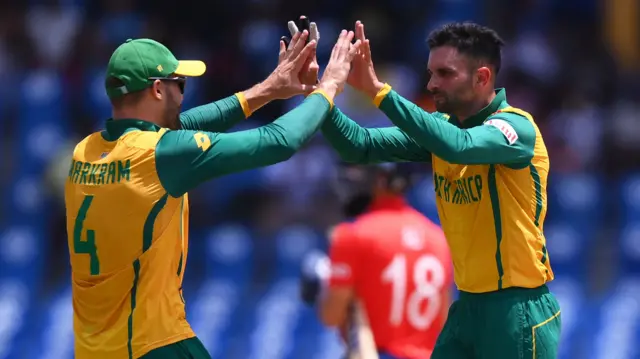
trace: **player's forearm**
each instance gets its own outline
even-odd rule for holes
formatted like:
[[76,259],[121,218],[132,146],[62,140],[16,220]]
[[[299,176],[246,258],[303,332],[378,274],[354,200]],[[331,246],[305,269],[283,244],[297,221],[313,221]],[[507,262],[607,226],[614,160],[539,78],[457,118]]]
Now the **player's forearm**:
[[362,127],[335,107],[321,128],[323,135],[344,161],[364,164],[397,161],[423,161],[428,160],[429,156],[427,152],[421,148],[409,137],[397,128],[384,128],[368,129]]
[[326,139],[338,153],[342,159],[348,162],[359,163],[368,163],[373,162],[367,147],[368,139],[368,135],[367,130],[356,123],[343,114],[338,108],[334,108],[327,119],[323,124],[321,128],[323,134]]
[[179,196],[208,180],[227,174],[270,165],[286,160],[292,156],[318,129],[331,108],[329,101],[322,94],[312,94],[302,104],[270,124],[255,129],[226,134],[201,131],[184,130],[180,131],[167,131],[156,144],[156,167],[160,180],[168,193],[175,197]]
[[391,90],[380,103],[379,107],[395,125],[402,129],[417,142],[438,157],[450,163],[469,164],[492,164],[509,163],[525,159],[528,155],[519,148],[509,146],[501,132],[493,127],[481,126],[469,129],[461,129],[446,121],[441,120]]
[[305,144],[318,130],[330,111],[332,105],[323,95],[316,93],[307,97],[302,104],[280,117],[270,124],[261,127],[255,130],[259,132],[256,150],[260,151],[261,157],[253,160],[252,166],[265,166],[287,160]]
[[242,104],[243,98],[242,92],[232,96],[204,105],[193,108],[181,114],[180,119],[183,129],[191,130],[215,132],[224,132],[231,128],[238,123],[244,120],[247,116],[244,108]]
[[247,90],[235,94],[226,98],[201,106],[192,109],[181,114],[182,129],[215,132],[224,132],[250,116],[254,112],[275,99],[273,88],[269,83],[264,82],[258,84]]
[[302,104],[279,118],[270,124],[251,130],[228,134],[224,136],[220,135],[214,145],[217,159],[208,165],[211,177],[219,176],[230,173],[271,165],[288,159],[306,143],[318,129],[330,110],[330,104],[321,94],[312,94]]
[[321,94],[315,94],[310,96],[299,106],[269,124],[255,129],[228,134],[220,134],[212,143],[212,150],[215,154],[208,162],[205,169],[206,177],[215,177],[244,170],[266,166],[287,160],[306,143],[319,128],[330,109],[330,104]]
[[246,114],[248,118],[248,116],[275,99],[273,88],[268,82],[270,80],[266,80],[266,81],[258,84],[247,90],[242,92],[245,102],[243,106]]

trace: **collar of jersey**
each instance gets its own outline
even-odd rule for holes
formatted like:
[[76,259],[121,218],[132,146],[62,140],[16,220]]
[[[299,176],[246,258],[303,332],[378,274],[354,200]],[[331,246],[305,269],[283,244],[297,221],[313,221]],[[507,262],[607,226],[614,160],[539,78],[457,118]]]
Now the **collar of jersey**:
[[451,117],[452,121],[456,125],[461,128],[469,128],[481,125],[489,116],[499,110],[506,102],[506,90],[503,88],[499,88],[495,90],[496,95],[492,102],[476,114],[470,117],[461,123],[453,116]]
[[110,119],[106,123],[106,130],[101,133],[103,138],[107,141],[114,141],[116,140],[127,132],[139,130],[144,131],[152,131],[156,132],[160,130],[160,127],[150,122],[142,120],[136,119],[120,119],[116,120]]

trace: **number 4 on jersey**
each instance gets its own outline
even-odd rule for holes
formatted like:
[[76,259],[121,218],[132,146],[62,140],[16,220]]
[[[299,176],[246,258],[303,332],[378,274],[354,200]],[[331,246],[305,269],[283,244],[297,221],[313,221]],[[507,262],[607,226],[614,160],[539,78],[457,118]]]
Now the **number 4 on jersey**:
[[[397,254],[382,273],[382,281],[392,285],[392,296],[390,316],[390,324],[395,327],[400,326],[404,319],[406,310],[406,319],[411,326],[419,330],[425,330],[429,328],[440,312],[441,304],[441,291],[445,283],[445,270],[439,259],[432,255],[423,255],[416,260],[412,268],[407,268],[407,257],[403,254]],[[407,293],[408,281],[408,273],[409,271],[415,288],[411,293]]]
[[98,275],[100,271],[100,267],[95,240],[95,234],[94,230],[88,229],[86,231],[86,240],[82,241],[83,227],[83,223],[86,218],[88,210],[92,202],[94,197],[89,195],[84,198],[75,221],[74,230],[74,252],[77,254],[90,254],[90,271],[91,275]]

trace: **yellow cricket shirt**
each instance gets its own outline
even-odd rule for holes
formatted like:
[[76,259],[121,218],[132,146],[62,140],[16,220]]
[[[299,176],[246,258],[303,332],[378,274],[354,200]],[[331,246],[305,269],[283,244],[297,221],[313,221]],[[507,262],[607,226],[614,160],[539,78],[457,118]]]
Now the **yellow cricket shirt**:
[[494,100],[484,109],[462,123],[447,114],[426,112],[386,86],[374,101],[397,127],[363,129],[335,108],[322,128],[324,135],[346,161],[362,163],[397,161],[432,162],[437,205],[440,219],[452,253],[455,281],[460,290],[475,293],[488,292],[510,287],[536,288],[553,279],[543,229],[547,199],[546,190],[549,167],[549,158],[541,135],[531,115],[508,105],[505,89],[498,89]]
[[311,95],[300,106],[268,125],[251,130],[227,134],[214,131],[225,131],[250,113],[242,95],[236,95],[186,112],[181,115],[182,130],[167,130],[145,121],[134,119],[108,120],[105,131],[90,134],[75,147],[65,187],[65,198],[69,252],[72,272],[72,291],[74,315],[75,359],[138,358],[154,349],[195,336],[185,317],[185,305],[182,295],[182,284],[188,249],[188,201],[186,192],[207,180],[224,174],[267,165],[286,160],[314,134],[329,112],[331,105],[322,95]]

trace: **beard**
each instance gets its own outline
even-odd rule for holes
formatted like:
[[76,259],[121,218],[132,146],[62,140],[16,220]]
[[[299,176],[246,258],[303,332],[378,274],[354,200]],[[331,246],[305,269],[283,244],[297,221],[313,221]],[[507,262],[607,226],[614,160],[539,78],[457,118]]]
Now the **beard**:
[[180,112],[181,114],[181,104],[176,101],[172,96],[169,96],[165,109],[163,116],[164,123],[166,124],[166,127],[172,130],[177,130],[181,129]]
[[436,93],[441,96],[439,100],[433,100],[437,111],[443,113],[452,114],[457,112],[466,106],[464,102],[462,101],[455,95],[451,96],[443,93]]
[[[467,108],[470,104],[469,100],[473,98],[473,83],[471,79],[463,84],[459,84],[453,89],[447,92],[439,91],[431,92],[434,96],[434,103],[437,111],[443,113],[452,114],[457,113]],[[441,98],[437,100],[435,99],[436,95]]]
[[180,120],[180,115],[181,111],[179,107],[178,109],[173,111],[169,114],[168,113],[169,123],[169,128],[173,130],[178,130],[182,128],[182,124]]

